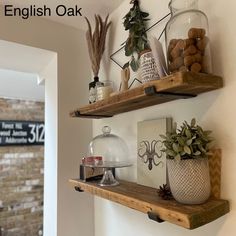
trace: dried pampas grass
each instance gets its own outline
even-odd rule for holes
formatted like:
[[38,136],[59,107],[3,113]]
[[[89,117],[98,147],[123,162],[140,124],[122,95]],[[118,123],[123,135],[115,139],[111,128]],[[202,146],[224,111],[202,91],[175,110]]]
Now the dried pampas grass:
[[88,25],[88,29],[86,33],[86,38],[88,46],[89,55],[91,62],[93,72],[95,77],[97,77],[99,72],[101,59],[105,49],[106,36],[109,26],[110,28],[111,22],[108,22],[108,20],[109,14],[105,19],[105,21],[103,21],[100,15],[95,15],[95,28],[93,33],[92,30],[91,24],[88,19],[88,18],[85,17],[86,20]]

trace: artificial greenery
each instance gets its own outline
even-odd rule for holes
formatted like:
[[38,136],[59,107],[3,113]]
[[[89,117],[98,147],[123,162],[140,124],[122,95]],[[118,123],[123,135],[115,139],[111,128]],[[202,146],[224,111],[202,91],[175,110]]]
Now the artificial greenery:
[[172,132],[165,135],[159,135],[163,139],[163,143],[165,147],[162,151],[166,153],[166,157],[169,159],[174,159],[178,161],[186,159],[194,159],[207,157],[209,150],[209,145],[212,140],[213,139],[209,136],[212,131],[205,131],[198,125],[196,125],[196,120],[192,118],[191,124],[187,124],[186,120],[178,130],[175,122]]
[[149,13],[144,12],[140,10],[140,8],[138,0],[133,0],[129,3],[133,4],[133,6],[128,13],[124,16],[124,20],[123,24],[125,28],[126,32],[128,29],[129,33],[129,36],[126,41],[125,44],[125,55],[127,56],[131,56],[131,59],[129,63],[133,71],[137,71],[139,67],[139,63],[140,53],[145,50],[150,49],[150,47],[148,43],[146,31],[146,21],[148,21],[147,17],[149,16]]

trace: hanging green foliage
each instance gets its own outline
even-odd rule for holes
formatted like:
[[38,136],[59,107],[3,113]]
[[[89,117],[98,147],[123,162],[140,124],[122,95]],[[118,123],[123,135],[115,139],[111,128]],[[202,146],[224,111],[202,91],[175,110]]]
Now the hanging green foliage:
[[128,13],[124,16],[124,20],[123,24],[125,28],[126,31],[129,31],[129,35],[125,43],[125,55],[129,57],[131,55],[131,59],[129,64],[133,71],[137,71],[139,67],[139,63],[140,53],[146,50],[150,49],[150,47],[147,39],[146,28],[146,23],[149,19],[148,20],[149,13],[144,12],[140,10],[140,8],[138,0],[133,0],[129,3],[133,4],[133,6]]

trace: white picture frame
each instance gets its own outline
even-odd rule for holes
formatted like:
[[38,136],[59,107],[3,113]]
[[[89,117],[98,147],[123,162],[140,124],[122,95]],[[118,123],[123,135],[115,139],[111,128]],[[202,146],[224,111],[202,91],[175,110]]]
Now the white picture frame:
[[155,188],[158,188],[163,185],[167,183],[167,177],[166,158],[165,153],[161,151],[163,147],[162,141],[159,134],[166,134],[166,132],[170,132],[172,127],[172,118],[161,118],[159,119],[142,121],[137,123],[137,183],[143,185]]

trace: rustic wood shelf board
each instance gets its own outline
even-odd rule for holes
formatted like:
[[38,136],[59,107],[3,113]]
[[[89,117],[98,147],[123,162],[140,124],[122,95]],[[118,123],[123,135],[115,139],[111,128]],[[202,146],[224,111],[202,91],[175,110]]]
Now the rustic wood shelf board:
[[114,115],[134,110],[175,100],[180,99],[186,98],[190,98],[202,93],[218,89],[223,87],[223,81],[221,77],[213,75],[189,72],[178,72],[168,76],[160,80],[151,81],[140,86],[118,94],[92,104],[90,104],[75,110],[69,114],[73,117],[96,118],[105,118],[114,116]]
[[148,214],[149,217],[155,219],[156,215],[156,221],[160,222],[165,221],[184,227],[188,229],[193,229],[199,227],[208,223],[224,215],[229,212],[229,202],[225,200],[215,199],[211,199],[207,202],[203,204],[199,205],[186,205],[180,204],[173,200],[163,200],[158,197],[156,189],[144,186],[139,185],[135,183],[119,180],[120,185],[115,187],[104,187],[98,186],[96,182],[84,182],[78,179],[71,179],[70,182],[73,186],[78,188],[81,191],[87,192],[92,194],[117,203],[144,213]]

